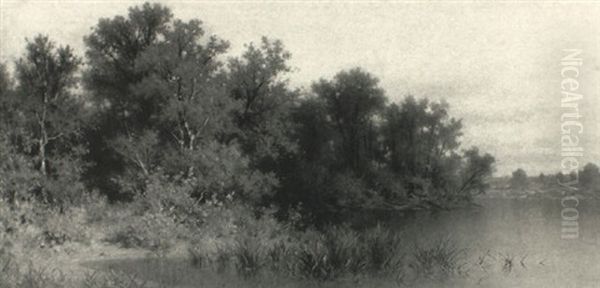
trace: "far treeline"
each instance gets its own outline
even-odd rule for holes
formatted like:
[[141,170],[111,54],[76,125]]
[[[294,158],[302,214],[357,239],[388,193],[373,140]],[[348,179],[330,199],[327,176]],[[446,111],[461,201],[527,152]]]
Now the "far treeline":
[[170,9],[161,5],[149,3],[129,9],[128,15],[101,19],[84,39],[86,49],[83,60],[68,46],[61,46],[42,34],[29,40],[12,74],[4,64],[0,74],[0,196],[12,205],[25,201],[40,201],[54,207],[76,205],[86,194],[96,190],[115,201],[133,201],[143,196],[166,211],[176,211],[180,214],[193,214],[200,205],[242,204],[256,209],[275,208],[280,219],[299,214],[303,221],[316,224],[336,221],[338,215],[347,210],[442,208],[468,203],[474,195],[485,191],[487,178],[493,171],[494,158],[474,148],[460,147],[462,121],[450,117],[447,103],[406,97],[399,103],[389,103],[375,76],[359,68],[341,71],[331,79],[318,79],[305,93],[288,85],[290,54],[280,41],[265,38],[247,45],[240,57],[226,57],[229,43],[217,36],[208,36],[200,20],[185,21],[174,18]]
[[561,193],[565,192],[595,196],[600,195],[600,167],[592,163],[588,163],[579,170],[572,170],[570,173],[566,174],[561,171],[553,175],[541,173],[536,177],[529,177],[524,169],[519,168],[512,173],[509,185],[505,185],[505,188],[524,191],[527,190],[539,190],[547,192],[553,190]]

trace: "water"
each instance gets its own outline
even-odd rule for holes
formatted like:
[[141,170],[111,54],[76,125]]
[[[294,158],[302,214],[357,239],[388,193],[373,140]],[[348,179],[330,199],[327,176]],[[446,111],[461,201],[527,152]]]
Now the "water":
[[[466,248],[463,259],[467,276],[456,276],[441,280],[415,280],[408,287],[596,287],[600,287],[600,202],[593,200],[581,200],[577,209],[579,213],[579,238],[570,240],[561,239],[561,200],[541,199],[497,199],[483,198],[477,200],[478,207],[436,213],[422,212],[392,220],[392,226],[405,236],[407,251],[416,245],[424,245],[442,238],[450,238],[459,247]],[[150,259],[96,263],[96,267],[109,265],[113,268],[129,271],[138,275],[147,275],[150,281],[165,278],[177,279],[181,285],[186,282],[193,283],[201,279],[206,283],[206,276],[214,279],[208,282],[219,283],[219,276],[193,270],[182,260],[166,263],[154,263]],[[145,273],[144,271],[167,271],[159,273]],[[182,281],[186,277],[190,281]],[[159,270],[157,265],[162,265]]]
[[[405,237],[415,242],[421,242],[425,239],[433,239],[449,235],[459,246],[467,248],[467,260],[471,267],[468,279],[459,282],[462,287],[600,287],[600,203],[593,200],[581,200],[577,209],[579,213],[579,238],[567,241],[561,237],[561,200],[541,199],[477,199],[481,207],[430,214],[417,215],[416,220],[407,225],[403,225]],[[509,272],[505,267],[505,259],[513,259]],[[484,257],[484,263],[479,266],[480,257]]]

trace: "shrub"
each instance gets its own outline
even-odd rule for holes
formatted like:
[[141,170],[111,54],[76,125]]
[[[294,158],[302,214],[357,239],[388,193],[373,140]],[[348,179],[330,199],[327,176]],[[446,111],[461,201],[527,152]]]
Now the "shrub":
[[401,203],[407,200],[407,193],[403,182],[399,179],[400,177],[387,169],[379,169],[372,172],[369,176],[369,180],[370,184],[374,190],[378,191],[379,195],[386,201],[393,203]]
[[40,243],[40,237],[43,225],[46,221],[46,217],[42,214],[46,211],[38,205],[30,202],[24,202],[16,206],[16,205],[11,208],[4,205],[0,205],[0,240],[3,240],[13,244],[13,251],[21,251],[39,247]]
[[41,193],[38,198],[45,203],[57,208],[64,209],[74,206],[80,206],[85,198],[85,186],[81,178],[82,173],[86,166],[80,159],[81,155],[86,152],[80,147],[71,147],[68,155],[57,156],[52,158],[51,172],[41,179],[39,188]]
[[139,247],[149,249],[153,251],[166,251],[174,245],[177,238],[180,234],[181,228],[168,217],[162,214],[152,214],[148,213],[140,217],[136,217],[132,219],[131,223],[120,227],[105,239],[112,243],[117,243],[126,248]]
[[39,268],[30,263],[29,265],[22,265],[12,253],[2,253],[0,250],[0,287],[7,288],[19,288],[23,287],[32,288],[51,288],[74,287],[71,283],[60,270],[49,270],[43,267]]
[[38,188],[41,176],[30,161],[24,156],[18,153],[16,148],[9,144],[8,138],[4,133],[0,133],[0,198],[4,201],[6,205],[16,205],[18,202],[31,197],[31,192]]
[[10,287],[9,285],[15,282],[13,277],[17,274],[15,270],[14,259],[13,255],[9,249],[13,244],[7,239],[3,239],[0,236],[0,241],[2,241],[0,249],[0,287]]
[[18,214],[13,210],[12,210],[6,205],[5,201],[0,200],[0,241],[4,238],[8,237],[8,234],[12,234],[17,231],[20,220]]
[[42,223],[40,223],[42,231],[42,241],[41,245],[45,246],[47,245],[51,247],[57,245],[61,245],[67,242],[71,242],[89,243],[90,239],[91,239],[90,232],[87,228],[87,215],[85,210],[81,208],[70,208],[63,213],[55,209],[50,209],[46,210],[44,219]]
[[110,207],[106,196],[100,195],[97,191],[93,191],[90,193],[86,193],[83,197],[82,202],[82,206],[86,213],[86,219],[88,223],[94,223],[99,222],[105,219],[109,216],[112,207]]
[[369,187],[366,182],[361,179],[356,177],[350,173],[339,173],[332,180],[330,188],[333,197],[337,198],[336,203],[343,208],[351,208],[355,209],[361,207],[365,208],[374,206],[377,203],[381,202],[380,195]]
[[215,266],[215,271],[220,274],[221,273],[225,272],[227,268],[231,258],[231,253],[229,249],[225,247],[219,247],[216,252],[216,256],[212,260],[214,268]]
[[71,286],[71,284],[64,274],[59,270],[53,270],[49,271],[44,268],[38,268],[30,264],[24,271],[16,272],[21,274],[17,275],[17,280],[14,287],[42,288],[54,288],[52,287],[61,288]]
[[149,212],[155,214],[163,214],[178,223],[195,225],[202,221],[201,212],[198,204],[200,199],[195,199],[191,196],[194,190],[193,184],[190,180],[180,177],[168,177],[160,171],[149,176],[146,182],[145,192],[136,195],[134,203],[138,206],[137,210],[143,213]]

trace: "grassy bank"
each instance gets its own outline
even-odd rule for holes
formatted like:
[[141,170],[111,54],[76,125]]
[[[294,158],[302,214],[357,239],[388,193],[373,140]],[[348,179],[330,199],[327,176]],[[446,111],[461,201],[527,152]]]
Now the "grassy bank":
[[[80,207],[59,211],[33,205],[25,205],[17,209],[2,209],[2,250],[0,256],[0,287],[376,287],[410,287],[424,281],[449,281],[453,279],[473,279],[471,273],[491,269],[509,273],[520,268],[522,257],[518,255],[491,253],[475,255],[465,248],[457,246],[451,238],[424,239],[416,244],[404,236],[402,232],[382,225],[358,230],[345,225],[330,226],[323,229],[305,228],[300,229],[293,223],[276,221],[268,212],[259,213],[240,206],[202,207],[204,219],[196,223],[178,222],[162,213],[144,211],[134,204],[115,206],[107,205],[102,198],[95,198]],[[116,260],[110,265],[65,268],[52,259],[80,258],[82,263],[92,263],[102,260],[110,261],[112,257],[97,257],[106,253],[107,249],[121,251],[139,251],[137,260]]]

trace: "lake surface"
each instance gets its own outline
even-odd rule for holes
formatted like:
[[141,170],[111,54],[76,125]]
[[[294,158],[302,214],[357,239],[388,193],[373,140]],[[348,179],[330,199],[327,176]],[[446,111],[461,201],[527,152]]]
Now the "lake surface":
[[[562,221],[561,212],[563,208],[559,199],[494,199],[484,198],[476,200],[481,207],[430,214],[417,215],[415,220],[407,224],[403,222],[405,237],[418,241],[450,236],[460,247],[467,248],[467,260],[471,266],[468,279],[458,280],[455,287],[600,287],[600,203],[595,200],[581,200],[576,208],[579,215],[577,221],[580,236],[576,239],[565,239],[561,237]],[[505,259],[513,259],[510,271],[505,267]],[[569,213],[565,216],[572,216],[573,212]],[[454,285],[446,283],[445,287]],[[484,263],[480,265],[483,256]],[[575,206],[569,201],[568,205]]]
[[[562,208],[560,199],[501,199],[481,198],[476,200],[477,207],[434,213],[424,212],[392,220],[406,242],[407,252],[416,245],[423,246],[443,238],[449,238],[459,247],[466,248],[463,259],[467,276],[456,276],[441,280],[415,280],[407,287],[593,287],[600,287],[600,203],[595,200],[581,200],[576,208],[578,213],[579,238],[575,239],[565,239],[561,238]],[[184,287],[197,281],[207,283],[207,277],[212,278],[208,283],[219,283],[219,276],[191,270],[185,260],[176,260],[166,263],[153,262],[152,260],[128,260],[124,261],[94,263],[91,268],[109,267],[114,269],[130,271],[138,275],[146,275],[150,280],[165,279],[172,279]],[[154,271],[150,276],[143,271]]]

